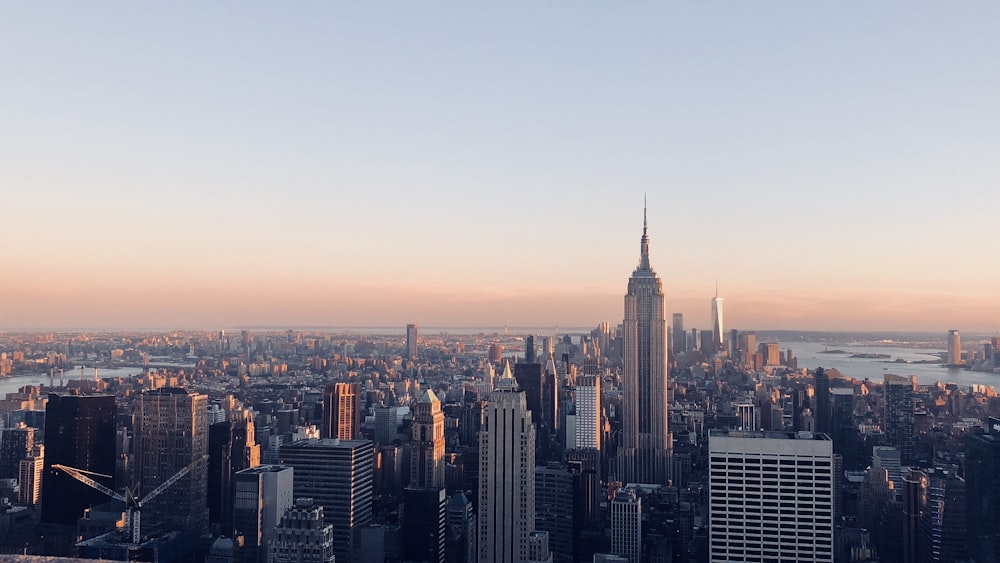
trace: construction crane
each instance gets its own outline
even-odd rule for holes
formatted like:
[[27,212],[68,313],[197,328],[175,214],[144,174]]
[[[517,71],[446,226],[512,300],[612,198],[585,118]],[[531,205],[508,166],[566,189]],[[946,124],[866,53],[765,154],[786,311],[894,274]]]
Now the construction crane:
[[140,499],[132,488],[126,488],[123,495],[96,481],[87,475],[107,478],[111,478],[110,476],[53,463],[52,468],[63,471],[77,480],[101,492],[106,495],[124,503],[126,508],[126,518],[127,534],[131,536],[133,544],[138,545],[141,540],[141,530],[140,525],[142,504],[154,499],[186,475],[199,464],[207,460],[209,456],[205,455],[195,460],[172,476]]

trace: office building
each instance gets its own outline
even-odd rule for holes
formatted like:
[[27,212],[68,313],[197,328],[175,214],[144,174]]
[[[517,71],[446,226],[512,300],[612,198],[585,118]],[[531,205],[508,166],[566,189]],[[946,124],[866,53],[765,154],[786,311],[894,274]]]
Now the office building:
[[571,562],[575,551],[574,538],[574,476],[564,464],[557,462],[551,462],[547,466],[535,468],[535,506],[536,510],[535,529],[549,533],[549,545],[555,562]]
[[684,329],[683,314],[679,313],[674,313],[672,316],[673,327],[672,325],[672,340],[671,344],[673,353],[675,356],[686,352],[686,334]]
[[714,341],[714,348],[713,352],[719,352],[724,350],[725,337],[724,333],[723,314],[723,298],[718,296],[718,288],[716,288],[716,293],[711,302],[711,311],[713,326],[712,330]]
[[926,490],[918,497],[925,503],[922,507],[918,547],[924,561],[932,563],[966,561],[968,557],[968,540],[966,514],[966,481],[954,471],[937,468],[923,472],[926,476]]
[[915,399],[912,380],[908,378],[887,373],[884,377],[883,391],[884,395],[884,429],[888,445],[898,449],[903,463],[907,463],[912,460],[913,452],[914,421],[914,405]]
[[967,521],[969,544],[969,556],[976,561],[1000,561],[1000,419],[990,418],[987,433],[970,435],[966,443],[967,447],[965,471],[967,499]]
[[275,532],[270,547],[270,563],[333,563],[336,559],[334,551],[334,538],[333,525],[327,523],[323,506],[317,504],[310,498],[297,498],[293,507],[285,511]]
[[618,478],[625,482],[654,483],[666,483],[669,478],[671,445],[667,421],[667,355],[666,328],[662,282],[650,265],[645,209],[639,264],[629,280],[627,293],[624,299],[624,335],[622,416],[624,420],[622,442],[618,455]]
[[233,452],[233,440],[232,423],[227,420],[209,425],[208,454],[206,492],[208,500],[209,520],[211,524],[219,524],[226,528],[232,523],[232,477],[234,473],[232,460]]
[[477,561],[476,537],[477,528],[475,512],[472,502],[461,492],[457,492],[449,499],[446,511],[446,563],[473,563]]
[[372,523],[374,464],[374,444],[369,440],[340,440],[335,438],[302,440],[280,447],[280,458],[283,464],[294,468],[294,498],[311,498],[323,508],[326,521],[334,526],[334,547],[337,560],[350,562],[356,544],[355,531],[361,527]]
[[356,440],[360,435],[360,431],[362,411],[360,388],[359,383],[335,383],[327,386],[324,392],[324,400],[323,421],[321,429],[321,438],[336,438],[342,440]]
[[734,432],[712,431],[709,438],[710,498],[709,560],[715,563],[771,560],[833,562],[833,444],[827,435],[804,432]]
[[399,438],[399,407],[391,406],[383,406],[375,409],[375,442],[380,445],[389,445]]
[[479,563],[513,563],[528,559],[528,537],[535,529],[535,429],[524,393],[515,390],[515,384],[508,369],[497,384],[497,389],[490,395],[480,436],[478,527]]
[[404,490],[403,497],[402,532],[402,542],[403,560],[408,561],[419,561],[431,563],[444,563],[446,555],[446,526],[447,496],[444,488],[425,488],[409,487]]
[[406,328],[406,349],[407,359],[414,360],[418,359],[419,355],[418,346],[418,326],[415,324],[408,324]]
[[964,364],[962,356],[961,339],[959,330],[949,330],[948,335],[947,361],[948,365],[956,366]]
[[532,334],[525,337],[525,350],[524,363],[529,364],[538,363],[537,358],[535,338]]
[[[208,456],[207,396],[180,388],[166,387],[142,393],[136,403],[135,426],[135,447],[139,481],[143,492],[151,491],[194,462]],[[161,523],[169,528],[192,530],[206,529],[208,522],[207,465],[204,460],[190,469],[187,474],[171,486],[170,494],[161,495],[145,504],[143,514],[145,521]]]
[[885,470],[896,494],[902,491],[903,481],[903,476],[901,462],[901,455],[899,449],[891,446],[874,446],[872,449],[872,468]]
[[568,449],[589,449],[600,450],[602,446],[603,427],[602,422],[601,382],[601,376],[588,375],[577,378],[573,439],[573,443],[567,443]]
[[426,389],[413,408],[410,477],[410,485],[419,488],[441,488],[445,486],[445,442],[444,431],[445,417],[441,407],[441,402],[431,389]]
[[631,563],[640,563],[642,559],[642,505],[641,500],[634,489],[619,489],[611,503],[611,522],[612,528],[611,543],[612,553],[626,559]]
[[116,468],[116,421],[117,411],[114,396],[94,395],[65,395],[53,393],[49,395],[45,413],[45,451],[42,484],[43,493],[41,522],[74,525],[89,506],[106,502],[107,498],[104,494],[78,481],[63,471],[52,469],[53,465],[59,464],[90,472],[94,480],[109,488],[115,489],[114,477]]
[[270,543],[281,518],[293,505],[293,468],[281,466],[269,465],[242,470],[233,476],[234,491],[233,512],[233,536],[243,538],[237,553],[236,561],[240,563],[266,563]]

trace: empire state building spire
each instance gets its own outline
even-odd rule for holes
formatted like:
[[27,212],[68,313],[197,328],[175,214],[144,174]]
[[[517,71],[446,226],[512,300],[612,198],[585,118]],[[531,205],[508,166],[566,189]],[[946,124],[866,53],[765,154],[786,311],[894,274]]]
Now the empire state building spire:
[[650,267],[647,214],[645,204],[640,263],[629,280],[624,302],[623,400],[622,408],[623,426],[622,444],[618,457],[618,479],[628,483],[655,483],[666,484],[669,479],[672,441],[668,431],[666,322],[662,281]]

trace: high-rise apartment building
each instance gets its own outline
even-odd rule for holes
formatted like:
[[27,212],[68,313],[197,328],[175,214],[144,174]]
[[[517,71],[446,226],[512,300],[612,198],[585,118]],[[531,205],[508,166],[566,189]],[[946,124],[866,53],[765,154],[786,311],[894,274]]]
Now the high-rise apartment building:
[[53,393],[49,395],[45,413],[45,451],[42,484],[43,493],[41,522],[75,525],[90,505],[106,502],[106,496],[52,466],[59,464],[90,472],[93,479],[105,486],[115,489],[114,477],[116,469],[116,405],[114,396],[94,395],[65,395]]
[[911,462],[913,455],[914,419],[914,405],[915,399],[912,380],[908,378],[891,374],[885,374],[883,387],[884,403],[884,429],[888,445],[898,449],[903,463]]
[[640,563],[642,559],[642,506],[641,499],[634,489],[619,489],[611,503],[611,520],[612,530],[611,541],[612,553],[626,559],[631,563]]
[[833,562],[833,442],[824,434],[777,432],[764,433],[711,431],[709,440],[710,493],[709,508],[710,525],[709,538],[710,561],[715,563],[771,560],[825,562]]
[[445,417],[441,409],[441,402],[431,389],[424,391],[414,408],[412,419],[411,470],[410,484],[414,487],[423,488],[441,488],[445,486],[445,442],[444,431]]
[[233,510],[233,537],[242,537],[243,541],[237,552],[236,563],[259,563],[266,562],[271,540],[282,516],[293,506],[293,468],[284,466],[266,465],[243,470],[233,476],[234,493]]
[[686,334],[684,328],[683,314],[679,313],[674,313],[672,316],[672,351],[675,356],[686,352]]
[[19,485],[18,500],[19,504],[37,509],[41,506],[42,478],[44,467],[44,444],[35,444],[29,457],[20,461],[19,466],[18,481]]
[[577,378],[574,422],[573,443],[566,444],[569,449],[589,449],[600,450],[602,446],[602,437],[603,431],[602,422],[601,377],[588,375]]
[[671,445],[667,421],[667,357],[666,326],[662,282],[650,265],[647,229],[645,218],[641,240],[640,261],[629,281],[627,293],[624,299],[623,412],[624,423],[622,440],[623,445],[618,454],[618,478],[629,483],[666,483],[669,478]]
[[361,527],[372,523],[374,472],[374,444],[369,440],[342,440],[334,438],[302,440],[280,447],[280,458],[283,464],[294,468],[294,498],[310,498],[323,507],[326,521],[334,526],[334,547],[337,559],[343,561],[351,561],[356,544],[355,531]]
[[948,335],[947,361],[949,365],[955,366],[963,364],[960,331],[952,329],[954,330],[949,330]]
[[[168,387],[142,393],[136,402],[135,425],[135,447],[139,481],[142,493],[151,491],[197,460],[207,456],[208,452],[207,396],[185,389]],[[143,516],[146,521],[161,523],[171,528],[194,530],[206,529],[208,522],[207,465],[204,461],[194,466],[184,477],[171,486],[170,493],[161,495],[144,505]]]
[[35,442],[35,429],[22,423],[13,428],[0,428],[0,479],[18,479],[20,461],[30,456]]
[[528,408],[524,393],[515,390],[515,384],[507,371],[506,376],[498,381],[496,390],[490,395],[480,436],[478,525],[479,563],[513,563],[528,560],[528,536],[535,531],[535,429],[531,412]]
[[310,498],[297,498],[293,507],[285,511],[275,532],[270,547],[270,563],[335,563],[333,525],[327,523],[323,506],[317,504]]
[[414,324],[408,324],[406,328],[406,351],[408,359],[415,360],[419,358],[418,341],[418,325]]
[[361,418],[362,414],[360,387],[358,383],[335,383],[327,386],[324,392],[323,423],[321,429],[321,438],[336,438],[342,440],[356,440],[360,435]]
[[723,298],[718,296],[718,290],[716,287],[716,293],[711,302],[711,310],[713,326],[713,333],[715,352],[724,350],[725,337],[723,319]]

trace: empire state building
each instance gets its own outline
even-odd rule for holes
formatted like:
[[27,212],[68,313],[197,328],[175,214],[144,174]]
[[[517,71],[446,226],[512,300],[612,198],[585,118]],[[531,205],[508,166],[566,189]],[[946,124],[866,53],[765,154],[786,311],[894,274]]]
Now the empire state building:
[[624,299],[624,391],[622,408],[624,420],[622,446],[618,454],[619,479],[627,483],[643,483],[666,484],[670,477],[671,438],[668,433],[667,412],[667,332],[662,281],[652,269],[649,259],[649,242],[644,208],[644,221],[639,264],[629,280],[627,293]]

